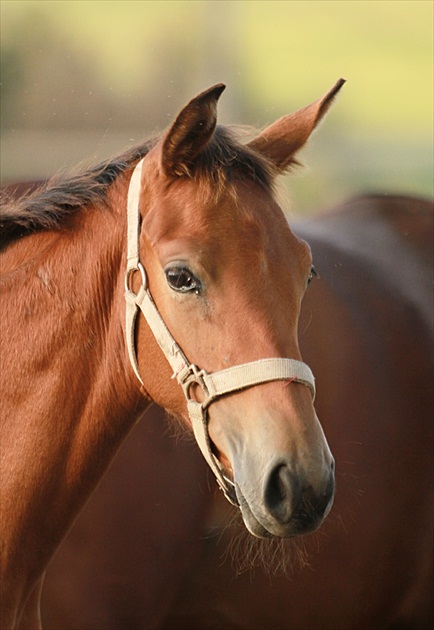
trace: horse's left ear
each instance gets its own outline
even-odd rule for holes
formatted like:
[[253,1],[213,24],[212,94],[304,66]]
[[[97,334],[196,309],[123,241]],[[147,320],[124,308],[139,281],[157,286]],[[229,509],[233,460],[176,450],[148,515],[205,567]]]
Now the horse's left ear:
[[164,138],[162,150],[162,166],[165,173],[169,175],[184,175],[189,173],[189,167],[197,154],[203,149],[212,137],[217,121],[217,101],[225,88],[224,84],[217,84],[192,99],[181,111]]
[[340,79],[330,91],[324,96],[310,105],[278,120],[267,128],[256,138],[250,142],[248,146],[266,157],[281,171],[296,162],[294,155],[305,144],[309,137],[332,103],[334,98],[344,83],[345,79]]

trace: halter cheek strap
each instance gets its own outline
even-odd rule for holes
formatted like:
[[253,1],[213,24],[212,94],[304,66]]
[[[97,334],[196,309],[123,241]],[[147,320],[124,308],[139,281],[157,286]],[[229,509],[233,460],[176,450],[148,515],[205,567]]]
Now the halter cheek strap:
[[[188,411],[195,437],[201,452],[214,473],[218,482],[226,497],[233,505],[238,505],[233,482],[227,478],[219,461],[213,453],[208,430],[208,409],[211,403],[220,397],[258,384],[280,380],[295,381],[308,386],[314,399],[315,393],[315,381],[310,368],[302,362],[287,358],[267,358],[210,373],[191,364],[169,331],[156,306],[148,289],[146,273],[139,257],[140,220],[139,203],[142,166],[143,159],[136,166],[131,179],[128,195],[128,224],[127,265],[125,280],[126,312],[126,338],[128,352],[133,369],[139,381],[143,384],[139,371],[135,347],[135,324],[138,312],[142,312],[158,344],[173,370],[173,376],[182,387],[186,398]],[[140,271],[142,281],[139,291],[135,294],[130,285],[130,278],[135,271]],[[199,402],[191,397],[192,384],[202,388],[203,400]]]

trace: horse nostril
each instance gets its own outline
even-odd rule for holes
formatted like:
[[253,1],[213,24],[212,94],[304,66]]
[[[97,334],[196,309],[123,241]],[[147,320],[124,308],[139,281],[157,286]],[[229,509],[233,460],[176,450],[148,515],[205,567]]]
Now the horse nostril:
[[292,476],[287,466],[282,464],[274,468],[269,477],[265,490],[265,504],[269,511],[276,520],[281,523],[285,523],[289,521],[292,516],[293,497],[298,495],[297,482]]
[[286,465],[280,464],[273,469],[266,484],[264,498],[266,507],[273,518],[281,524],[287,524],[291,520],[298,523],[299,531],[309,531],[316,528],[325,516],[330,508],[334,494],[334,475],[331,465],[326,484],[320,489],[315,489],[312,485],[302,484],[303,480],[292,474]]

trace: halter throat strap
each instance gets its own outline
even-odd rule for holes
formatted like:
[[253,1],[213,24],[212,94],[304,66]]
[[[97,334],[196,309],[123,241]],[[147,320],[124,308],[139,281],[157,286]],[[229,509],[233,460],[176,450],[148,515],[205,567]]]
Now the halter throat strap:
[[[294,381],[308,386],[314,399],[315,395],[315,381],[309,366],[299,361],[288,358],[267,358],[209,373],[190,362],[169,331],[154,302],[148,288],[146,272],[140,260],[139,249],[140,227],[141,223],[139,206],[143,158],[136,166],[132,175],[128,192],[127,263],[125,282],[126,314],[126,343],[131,364],[139,381],[143,384],[138,365],[135,344],[135,325],[138,312],[142,312],[157,342],[174,372],[172,377],[176,379],[183,389],[192,426],[197,443],[226,497],[233,505],[238,505],[233,482],[227,478],[219,461],[214,455],[208,431],[208,409],[212,402],[222,396],[260,384],[279,380]],[[131,287],[131,278],[136,271],[141,274],[141,286],[136,294]],[[201,402],[192,397],[192,385],[200,387],[202,391]]]

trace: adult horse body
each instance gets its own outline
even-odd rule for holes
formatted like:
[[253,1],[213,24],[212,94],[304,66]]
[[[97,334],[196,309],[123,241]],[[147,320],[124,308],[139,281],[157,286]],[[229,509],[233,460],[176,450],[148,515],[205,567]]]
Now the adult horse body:
[[[343,84],[341,80],[324,98],[270,126],[246,146],[240,145],[224,128],[216,128],[216,103],[224,87],[218,84],[189,102],[165,135],[99,167],[2,209],[2,363],[1,470],[2,496],[1,531],[2,629],[39,627],[39,602],[42,577],[49,560],[132,426],[152,399],[193,426],[201,449],[228,497],[239,505],[247,528],[256,536],[292,536],[317,528],[330,508],[334,491],[333,460],[312,404],[313,380],[309,369],[301,363],[296,333],[301,300],[311,273],[310,248],[292,233],[271,191],[275,176],[289,167]],[[146,317],[135,322],[136,307],[142,308]]]
[[[220,494],[213,498],[200,481],[201,465],[187,443],[171,454],[172,442],[164,441],[161,411],[149,412],[128,438],[120,454],[53,561],[47,575],[44,611],[47,628],[115,629],[180,628],[298,629],[431,628],[433,619],[432,600],[432,374],[432,204],[424,200],[399,197],[364,196],[342,205],[335,211],[299,224],[294,229],[310,242],[321,279],[306,293],[301,315],[300,343],[321,384],[316,403],[337,459],[338,490],[333,511],[321,531],[325,535],[303,538],[310,565],[289,579],[264,575],[260,570],[235,576],[230,558],[221,561],[226,548],[240,535],[237,528],[225,528],[229,515]],[[151,485],[143,475],[150,475],[161,462],[159,476]],[[166,464],[175,456],[178,473],[173,476]],[[163,531],[154,523],[154,512],[165,526]]]

